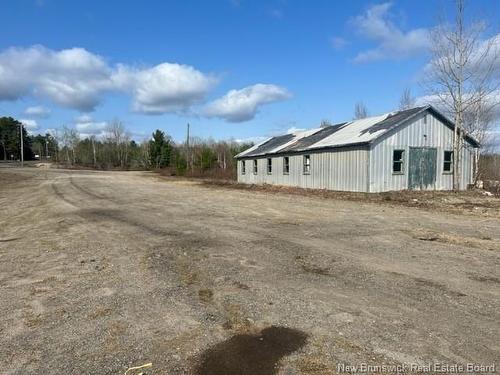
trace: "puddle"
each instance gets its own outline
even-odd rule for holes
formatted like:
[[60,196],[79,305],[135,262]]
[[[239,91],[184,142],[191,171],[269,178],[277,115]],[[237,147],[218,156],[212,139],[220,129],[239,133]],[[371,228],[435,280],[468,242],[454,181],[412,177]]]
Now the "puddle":
[[198,375],[226,375],[230,374],[237,375],[272,375],[278,372],[277,364],[283,357],[292,353],[305,345],[307,338],[307,334],[301,331],[289,328],[272,326],[263,330],[258,334],[254,335],[248,334],[239,334],[206,350],[200,358],[200,362],[194,373]]

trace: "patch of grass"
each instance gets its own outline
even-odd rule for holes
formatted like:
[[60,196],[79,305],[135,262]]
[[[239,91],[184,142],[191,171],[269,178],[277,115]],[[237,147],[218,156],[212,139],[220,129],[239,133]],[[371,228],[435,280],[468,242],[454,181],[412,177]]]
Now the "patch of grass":
[[224,306],[226,322],[223,324],[223,328],[228,330],[232,330],[240,332],[247,332],[251,325],[250,320],[245,318],[245,315],[242,309],[241,305],[234,303],[229,303]]
[[198,295],[201,302],[207,303],[211,302],[213,299],[213,291],[210,289],[201,289],[198,291]]
[[320,358],[313,358],[309,356],[307,357],[301,358],[295,361],[294,364],[300,371],[301,374],[311,374],[318,375],[335,374],[335,372],[329,368],[326,364],[322,362]]
[[225,180],[197,180],[202,186],[243,190],[277,194],[286,194],[327,199],[335,199],[351,201],[366,202],[385,204],[393,206],[399,206],[414,207],[429,210],[436,210],[462,214],[464,213],[485,216],[491,216],[500,217],[500,199],[493,197],[485,197],[482,190],[473,190],[456,192],[450,191],[411,191],[407,190],[376,193],[334,191],[323,189],[311,189],[287,186],[272,185],[264,184],[260,185],[239,183],[235,181]]
[[30,314],[25,320],[26,325],[30,328],[35,328],[41,325],[44,321],[44,320],[41,314],[38,315]]
[[111,315],[112,311],[113,311],[111,308],[107,308],[99,307],[96,309],[88,315],[89,318],[93,320],[97,319]]

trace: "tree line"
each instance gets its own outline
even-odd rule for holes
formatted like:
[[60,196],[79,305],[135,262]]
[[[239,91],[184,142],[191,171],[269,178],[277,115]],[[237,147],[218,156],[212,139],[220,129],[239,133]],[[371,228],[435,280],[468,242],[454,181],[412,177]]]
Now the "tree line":
[[51,158],[48,156],[57,154],[57,141],[51,134],[39,135],[30,135],[20,121],[10,117],[0,117],[0,160],[6,161],[11,160],[21,160],[21,131],[23,142],[23,155],[25,160],[33,160],[37,156],[44,159]]
[[195,137],[190,137],[188,142],[177,143],[167,134],[159,129],[153,132],[150,139],[139,142],[132,139],[130,133],[120,121],[114,120],[108,124],[102,136],[82,136],[76,129],[65,126],[49,134],[41,135],[30,135],[18,120],[8,117],[1,117],[0,122],[0,157],[4,160],[20,160],[20,132],[23,131],[24,160],[50,160],[67,166],[100,169],[144,170],[151,169],[157,169],[166,174],[196,176],[206,176],[226,178],[234,178],[236,174],[236,162],[233,156],[253,145],[250,143],[242,143],[234,141],[217,141]]

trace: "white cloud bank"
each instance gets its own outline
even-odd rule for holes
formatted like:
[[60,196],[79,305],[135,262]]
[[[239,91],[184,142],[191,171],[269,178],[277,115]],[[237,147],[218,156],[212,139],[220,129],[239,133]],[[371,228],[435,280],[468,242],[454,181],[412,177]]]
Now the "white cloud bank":
[[26,129],[32,131],[38,129],[39,126],[36,120],[30,119],[20,119],[19,121],[23,124]]
[[375,48],[360,52],[354,59],[354,62],[362,63],[385,59],[406,59],[428,50],[430,41],[427,29],[421,28],[411,30],[404,32],[391,21],[393,17],[390,11],[392,3],[388,2],[369,7],[363,14],[355,17],[351,20],[352,24],[362,36],[372,40],[378,44]]
[[51,113],[50,109],[46,108],[42,106],[31,106],[33,107],[29,107],[25,110],[25,114],[29,116],[41,118],[47,118],[49,117]]
[[0,52],[0,100],[16,100],[26,96],[42,97],[62,106],[85,112],[93,111],[102,100],[104,94],[110,92],[126,93],[132,96],[134,110],[148,114],[185,111],[193,104],[203,99],[208,92],[217,81],[215,77],[203,73],[190,66],[173,63],[165,63],[152,67],[140,69],[120,64],[111,67],[102,57],[81,48],[74,48],[56,51],[40,46],[34,46],[27,48],[11,48]]
[[111,71],[103,59],[90,53],[84,49],[77,48],[55,51],[39,46],[34,46],[29,48],[10,48],[0,53],[0,100],[14,100],[30,94],[36,96],[47,98],[60,105],[85,111],[91,110],[99,103],[101,93],[105,90],[110,88],[110,78]]
[[117,87],[125,91],[131,92],[133,96],[133,107],[134,111],[150,114],[160,114],[170,112],[178,112],[186,110],[192,105],[202,100],[218,81],[215,77],[204,74],[190,66],[167,63],[163,63],[154,67],[147,69],[135,69],[122,65],[118,67],[117,71],[112,77]]
[[209,117],[215,117],[222,118],[230,122],[241,122],[253,119],[262,105],[285,100],[291,97],[291,93],[285,88],[271,84],[257,84],[237,90],[231,90],[226,94],[210,103],[205,107],[204,114]]
[[86,114],[83,114],[75,118],[75,122],[78,124],[79,123],[85,123],[90,122],[92,121],[92,117],[90,115]]
[[304,128],[299,128],[294,126],[291,127],[287,129],[287,134],[292,134],[303,131],[307,130]]
[[107,131],[106,131],[108,124],[106,121],[94,121],[92,117],[88,115],[84,114],[85,115],[78,116],[75,120],[75,127],[78,132],[81,139],[89,138],[95,136],[98,138],[103,138],[107,135]]

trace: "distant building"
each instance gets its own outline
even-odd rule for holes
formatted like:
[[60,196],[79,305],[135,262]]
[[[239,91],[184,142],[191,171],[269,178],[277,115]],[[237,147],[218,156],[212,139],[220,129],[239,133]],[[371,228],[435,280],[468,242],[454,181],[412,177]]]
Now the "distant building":
[[[431,106],[424,106],[295,133],[272,137],[235,156],[238,160],[237,175],[239,182],[253,184],[269,184],[344,191],[377,192],[411,189],[418,190],[451,190],[453,186],[453,149],[454,123]],[[473,181],[473,167],[479,143],[470,137],[466,137],[462,153],[460,184],[461,189],[466,189]]]

